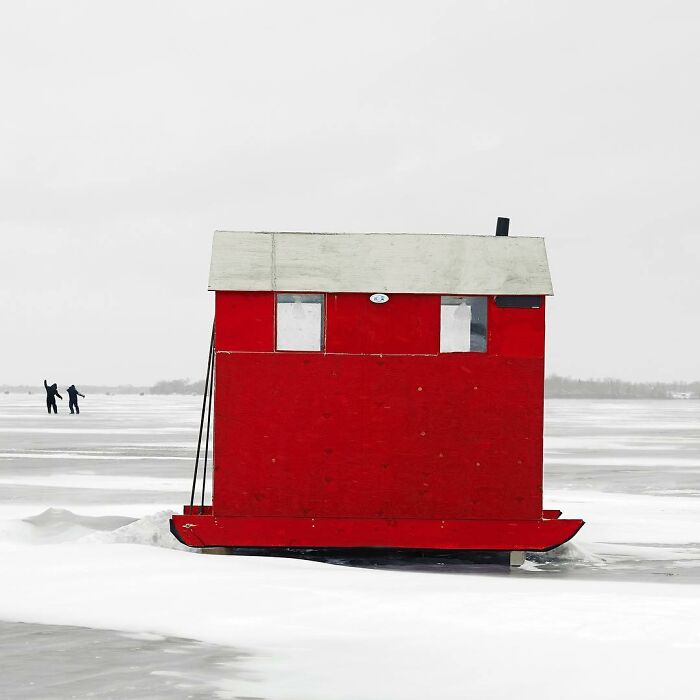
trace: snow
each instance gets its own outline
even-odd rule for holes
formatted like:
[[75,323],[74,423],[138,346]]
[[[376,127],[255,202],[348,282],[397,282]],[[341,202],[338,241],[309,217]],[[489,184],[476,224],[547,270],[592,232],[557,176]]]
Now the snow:
[[661,692],[683,691],[693,679],[700,634],[697,624],[700,605],[695,587],[625,582],[559,581],[523,576],[460,576],[347,568],[297,560],[207,556],[135,544],[90,544],[83,542],[43,547],[39,557],[32,546],[2,553],[6,565],[0,614],[4,619],[95,627],[187,637],[236,646],[253,653],[244,666],[254,680],[238,679],[236,693],[274,698],[426,698],[439,687],[440,698],[462,698],[467,690],[480,698],[523,692],[527,679],[542,673],[552,691],[538,686],[537,696],[552,697],[566,686],[571,698],[615,697],[623,686],[636,698],[658,698]]
[[189,552],[193,551],[175,539],[169,531],[169,520],[175,511],[169,510],[163,510],[134,521],[124,524],[120,527],[114,528],[110,531],[92,533],[80,538],[81,542],[111,544],[119,543],[128,544],[147,545]]
[[566,514],[574,513],[586,521],[585,529],[574,540],[590,542],[592,546],[600,546],[604,542],[630,542],[650,544],[700,542],[700,503],[697,498],[673,496],[654,496],[614,493],[601,493],[571,490],[550,490],[545,493],[545,507],[558,508]]
[[96,532],[106,531],[107,535],[112,535],[114,531],[120,531],[125,525],[134,522],[133,518],[121,516],[98,516],[78,515],[68,510],[60,508],[49,508],[39,514],[18,519],[10,519],[0,522],[0,541],[4,543],[6,547],[18,542],[40,544],[72,541],[87,536],[95,536]]
[[[511,571],[446,564],[432,567],[347,567],[294,559],[207,555],[183,548],[168,534],[168,515],[188,500],[186,488],[174,504],[166,477],[152,492],[158,503],[95,502],[87,504],[64,502],[52,504],[54,479],[64,475],[66,484],[81,484],[79,469],[22,480],[24,470],[32,469],[31,444],[15,445],[17,460],[4,463],[2,483],[24,484],[34,501],[3,504],[0,537],[3,574],[0,578],[0,619],[117,630],[145,639],[184,637],[232,647],[245,652],[234,673],[221,668],[222,681],[213,697],[263,697],[272,700],[353,700],[451,698],[615,698],[655,699],[669,693],[692,694],[700,636],[700,521],[697,498],[687,493],[698,485],[698,473],[692,467],[667,479],[662,494],[625,491],[629,467],[612,467],[604,480],[597,467],[573,466],[564,475],[557,469],[548,477],[545,507],[562,508],[565,516],[582,517],[588,522],[576,538],[558,551],[530,556],[522,569]],[[548,404],[549,424],[558,436],[556,450],[580,456],[587,432],[594,437],[611,431],[609,402],[562,402]],[[668,418],[667,453],[675,449],[676,425],[699,418],[700,402],[686,402],[683,415],[669,402],[657,402],[656,414],[635,410],[636,402],[620,402],[620,412],[635,412],[635,421],[620,421],[613,441],[630,446],[640,431],[657,431],[660,442]],[[97,462],[92,478],[121,499],[130,462]],[[143,480],[163,467],[144,458],[143,474],[133,474],[133,489],[144,490]],[[115,419],[106,413],[85,416],[86,428],[103,428]],[[160,426],[168,404],[154,402],[143,409]],[[170,478],[186,484],[187,464],[174,461]],[[697,465],[698,429],[683,434]],[[188,407],[196,426],[197,401],[172,399]],[[0,422],[1,449],[11,452]],[[650,415],[646,428],[639,428],[640,415]],[[72,446],[55,439],[57,452]],[[148,437],[168,443],[164,432]],[[563,433],[573,436],[569,449]]]

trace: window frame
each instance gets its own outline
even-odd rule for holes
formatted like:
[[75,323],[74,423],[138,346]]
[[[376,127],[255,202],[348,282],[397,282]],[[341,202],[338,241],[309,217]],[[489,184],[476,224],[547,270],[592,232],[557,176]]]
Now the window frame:
[[[440,354],[469,354],[473,353],[484,354],[488,353],[488,319],[489,297],[485,295],[440,295],[440,317],[438,346]],[[470,309],[469,336],[469,349],[449,350],[443,349],[443,306],[459,306],[465,299]],[[474,324],[483,325],[483,334],[474,333]],[[483,342],[483,346],[475,349],[474,342],[474,337]],[[474,314],[475,308],[483,313]]]
[[[274,352],[299,352],[324,353],[326,344],[326,330],[327,326],[326,317],[326,312],[327,306],[325,293],[317,292],[275,292],[274,297]],[[279,348],[279,315],[278,311],[280,303],[291,303],[287,300],[280,301],[280,297],[315,297],[315,299],[300,300],[300,303],[320,303],[321,308],[319,336],[319,348],[310,348]],[[291,300],[292,304],[296,303],[296,300]]]

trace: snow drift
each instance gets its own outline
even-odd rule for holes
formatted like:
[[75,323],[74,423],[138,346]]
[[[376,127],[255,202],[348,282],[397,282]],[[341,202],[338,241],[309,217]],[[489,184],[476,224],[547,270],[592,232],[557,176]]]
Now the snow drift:
[[171,510],[164,510],[146,516],[107,532],[96,532],[81,538],[81,542],[90,543],[117,544],[131,544],[146,545],[191,552],[198,551],[181,544],[171,533],[169,529],[169,519],[175,512]]

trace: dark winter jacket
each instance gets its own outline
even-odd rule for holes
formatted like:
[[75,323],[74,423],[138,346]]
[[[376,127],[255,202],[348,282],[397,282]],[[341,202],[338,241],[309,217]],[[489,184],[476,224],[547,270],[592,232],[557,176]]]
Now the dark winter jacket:
[[48,385],[46,380],[44,380],[44,386],[46,390],[47,394],[47,399],[54,399],[55,396],[62,400],[62,396],[58,392],[57,388],[57,384]]

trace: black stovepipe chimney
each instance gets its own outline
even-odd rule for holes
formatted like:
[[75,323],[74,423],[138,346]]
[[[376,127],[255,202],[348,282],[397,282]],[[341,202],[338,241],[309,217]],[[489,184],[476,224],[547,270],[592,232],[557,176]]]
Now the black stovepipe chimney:
[[498,217],[497,222],[496,232],[496,236],[508,236],[510,219],[502,217]]

